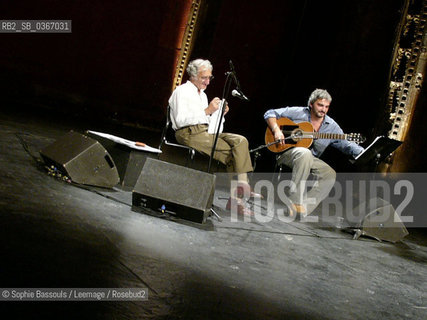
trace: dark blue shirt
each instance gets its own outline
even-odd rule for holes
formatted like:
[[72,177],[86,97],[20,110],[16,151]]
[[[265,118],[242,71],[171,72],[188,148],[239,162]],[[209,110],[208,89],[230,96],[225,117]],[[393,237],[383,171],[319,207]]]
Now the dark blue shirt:
[[[320,157],[327,147],[330,145],[338,149],[346,154],[354,157],[364,150],[362,147],[353,142],[345,140],[323,139],[315,139],[311,149],[313,156]],[[273,118],[279,119],[285,117],[297,123],[304,122],[310,122],[311,116],[309,107],[284,107],[286,108],[272,109],[267,111],[264,115],[264,119]],[[318,131],[321,133],[330,133],[343,134],[343,131],[337,123],[330,117],[326,115],[322,124]]]

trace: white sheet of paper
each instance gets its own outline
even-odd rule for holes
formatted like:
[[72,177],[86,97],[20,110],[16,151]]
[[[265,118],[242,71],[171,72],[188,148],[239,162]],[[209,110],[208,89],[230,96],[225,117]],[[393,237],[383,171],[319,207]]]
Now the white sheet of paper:
[[[215,134],[217,131],[219,120],[221,113],[221,108],[220,108],[211,115],[210,121],[208,129],[208,133],[213,134]],[[225,120],[225,118],[223,117],[219,132],[222,133]]]
[[132,141],[119,137],[109,134],[93,131],[89,130],[87,131],[91,133],[105,138],[111,140],[115,142],[129,147],[130,148],[138,150],[156,153],[161,153],[163,152],[159,149],[154,148],[147,145],[145,146],[137,146],[135,141]]

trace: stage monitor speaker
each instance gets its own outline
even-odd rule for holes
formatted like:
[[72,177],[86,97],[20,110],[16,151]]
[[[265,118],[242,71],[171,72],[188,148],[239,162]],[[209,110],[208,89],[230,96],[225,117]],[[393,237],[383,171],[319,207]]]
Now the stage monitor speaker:
[[125,191],[132,191],[140,174],[146,159],[150,157],[157,158],[159,154],[140,150],[134,150],[124,145],[90,132],[87,132],[86,135],[99,142],[107,151],[111,156],[114,161],[116,167],[119,175],[121,188]]
[[129,191],[133,190],[134,187],[141,173],[143,167],[148,158],[157,158],[158,155],[156,153],[137,151],[132,150],[130,153],[128,162],[125,174],[123,179],[122,186],[124,190]]
[[76,132],[70,131],[64,136],[40,151],[40,154],[46,165],[55,167],[64,174],[68,176],[73,182],[81,184],[97,186],[110,188],[118,184],[120,180],[118,172],[113,160],[107,151],[98,141]]
[[199,223],[204,223],[210,212],[212,206],[215,187],[215,175],[151,158],[147,158],[140,175],[137,181],[132,194],[132,205],[135,207],[148,208],[157,212],[166,212],[183,219]]
[[361,216],[362,218],[357,227],[361,231],[361,235],[366,235],[377,239],[378,240],[383,240],[395,243],[395,242],[399,241],[404,237],[409,234],[405,226],[391,204],[383,199],[376,197],[378,198],[373,198],[368,201],[361,204],[353,210],[354,216]]

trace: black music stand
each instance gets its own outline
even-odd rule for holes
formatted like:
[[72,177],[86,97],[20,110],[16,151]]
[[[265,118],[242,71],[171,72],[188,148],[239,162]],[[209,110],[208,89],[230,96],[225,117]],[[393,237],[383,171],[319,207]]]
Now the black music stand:
[[391,139],[384,136],[378,136],[368,147],[353,160],[349,160],[355,165],[360,166],[375,164],[375,170],[379,164],[383,161],[402,144],[402,141]]

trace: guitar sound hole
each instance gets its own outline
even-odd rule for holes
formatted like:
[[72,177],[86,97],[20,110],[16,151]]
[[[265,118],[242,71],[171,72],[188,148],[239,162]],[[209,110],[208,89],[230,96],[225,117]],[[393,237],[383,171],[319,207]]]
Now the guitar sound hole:
[[303,137],[303,131],[299,129],[292,131],[292,138],[294,141],[298,141],[302,139]]
[[295,131],[302,131],[298,129],[298,126],[296,126],[286,125],[281,128],[285,138],[287,144],[296,144],[298,139],[294,139],[296,138],[294,137]]

